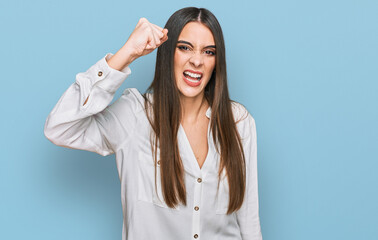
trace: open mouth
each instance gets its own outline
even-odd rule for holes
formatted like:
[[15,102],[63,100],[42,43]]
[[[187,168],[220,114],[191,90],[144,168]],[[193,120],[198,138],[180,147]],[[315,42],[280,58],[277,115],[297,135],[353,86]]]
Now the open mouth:
[[189,82],[197,83],[201,80],[202,76],[202,74],[200,73],[195,73],[188,71],[184,71],[183,74],[186,80],[191,81]]

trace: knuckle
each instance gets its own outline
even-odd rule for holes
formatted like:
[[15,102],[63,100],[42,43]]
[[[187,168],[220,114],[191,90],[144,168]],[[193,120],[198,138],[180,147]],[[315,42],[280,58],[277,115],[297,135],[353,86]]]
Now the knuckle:
[[148,23],[144,22],[141,22],[141,26],[144,28],[142,29],[149,30],[149,26]]

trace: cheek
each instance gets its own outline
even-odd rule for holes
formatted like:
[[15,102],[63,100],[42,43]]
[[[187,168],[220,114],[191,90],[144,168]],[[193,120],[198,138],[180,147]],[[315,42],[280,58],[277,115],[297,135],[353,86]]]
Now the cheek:
[[178,63],[178,58],[177,53],[175,53],[174,58],[174,70],[176,71]]
[[174,60],[174,75],[175,79],[173,80],[177,83],[176,84],[178,88],[179,86],[180,81],[177,80],[180,79],[181,75],[182,69],[180,62],[180,53],[176,52],[175,51]]
[[185,61],[186,55],[183,53],[179,51],[176,51],[174,57],[175,64],[176,63],[179,65],[183,62]]

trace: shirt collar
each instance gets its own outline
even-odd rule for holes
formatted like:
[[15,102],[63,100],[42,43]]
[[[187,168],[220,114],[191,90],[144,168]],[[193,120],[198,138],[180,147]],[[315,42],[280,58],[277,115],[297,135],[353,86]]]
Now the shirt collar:
[[211,107],[209,106],[206,112],[206,115],[210,120],[211,116]]

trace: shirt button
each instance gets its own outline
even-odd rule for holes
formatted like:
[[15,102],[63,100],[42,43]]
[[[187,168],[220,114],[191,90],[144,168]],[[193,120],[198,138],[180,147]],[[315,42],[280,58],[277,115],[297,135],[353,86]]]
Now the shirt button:
[[198,234],[195,234],[194,237],[196,240],[198,238]]
[[103,72],[101,71],[100,72],[99,70],[98,75],[100,78],[103,74]]
[[197,180],[198,183],[201,183],[202,181],[201,177],[200,179],[199,177]]
[[199,209],[198,205],[197,207],[196,205],[194,208],[195,211],[198,211]]

